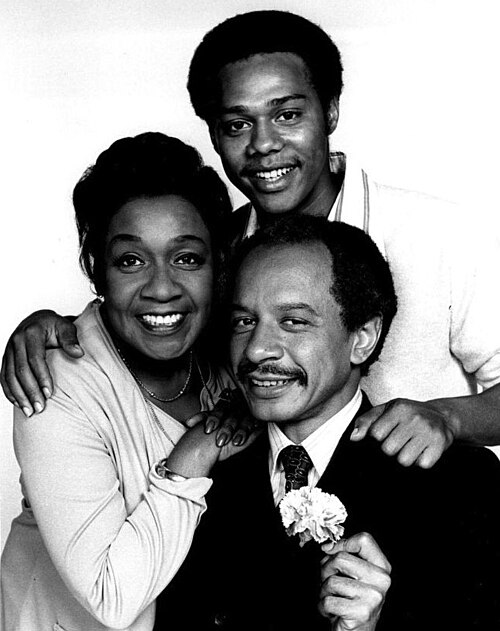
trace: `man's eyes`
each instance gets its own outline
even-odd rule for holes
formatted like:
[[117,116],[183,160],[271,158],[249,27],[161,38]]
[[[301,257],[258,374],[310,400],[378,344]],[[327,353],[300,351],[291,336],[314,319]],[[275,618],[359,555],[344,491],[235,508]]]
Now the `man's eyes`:
[[[235,119],[237,120],[224,121],[220,124],[224,132],[229,135],[237,135],[247,131],[254,125],[250,121],[242,119]],[[296,123],[302,116],[303,112],[300,110],[293,110],[284,110],[275,115],[273,119],[275,123],[284,124]]]
[[235,135],[250,128],[250,123],[246,121],[242,120],[233,120],[231,121],[227,121],[222,123],[222,128],[225,133],[231,135]]
[[302,116],[302,112],[298,110],[287,110],[280,113],[276,118],[277,121],[286,123],[291,122],[295,122]]
[[253,318],[246,316],[240,317],[233,317],[231,321],[231,325],[232,331],[236,333],[240,333],[248,331],[252,329],[255,325],[255,321]]
[[301,318],[295,318],[289,317],[281,319],[281,325],[285,328],[289,330],[301,330],[309,326],[309,322]]

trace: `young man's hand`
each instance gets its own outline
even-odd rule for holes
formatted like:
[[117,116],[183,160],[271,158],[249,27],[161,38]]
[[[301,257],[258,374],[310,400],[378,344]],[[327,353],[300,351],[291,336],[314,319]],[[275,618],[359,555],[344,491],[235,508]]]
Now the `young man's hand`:
[[53,381],[46,362],[46,349],[61,347],[67,355],[76,359],[81,357],[84,353],[78,342],[76,328],[72,321],[48,310],[42,310],[35,312],[22,321],[15,330],[8,341],[3,358],[0,376],[0,382],[5,395],[13,404],[21,408],[26,416],[31,416],[34,412],[40,412],[44,409],[46,399],[52,395],[53,389]]
[[382,450],[388,455],[395,456],[401,465],[408,466],[415,464],[423,468],[429,468],[435,464],[454,440],[456,432],[451,419],[432,401],[422,402],[405,399],[396,399],[374,407],[356,420],[355,427],[351,436],[351,440],[358,441],[364,438],[368,434],[380,442]]

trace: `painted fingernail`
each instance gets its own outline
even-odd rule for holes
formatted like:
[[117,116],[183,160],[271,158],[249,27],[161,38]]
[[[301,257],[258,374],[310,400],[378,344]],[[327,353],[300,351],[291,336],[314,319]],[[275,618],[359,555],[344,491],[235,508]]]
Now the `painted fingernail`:
[[25,415],[25,416],[29,418],[33,414],[33,410],[29,407],[26,406],[22,408],[22,410]]
[[49,388],[48,387],[44,387],[43,386],[42,391],[44,395],[47,399],[51,397],[51,392]]
[[205,426],[205,432],[206,434],[210,434],[215,428],[215,422],[213,421],[208,421]]
[[352,433],[351,436],[351,438],[354,438],[360,434],[360,432],[359,428],[355,428]]
[[240,434],[236,434],[236,435],[233,439],[233,441],[232,441],[235,446],[238,446],[242,444],[243,442],[243,436]]
[[228,438],[226,434],[222,434],[217,438],[216,443],[218,447],[223,447],[227,442]]
[[37,413],[41,413],[39,412],[43,411],[44,407],[39,401],[35,401],[34,404],[35,412]]

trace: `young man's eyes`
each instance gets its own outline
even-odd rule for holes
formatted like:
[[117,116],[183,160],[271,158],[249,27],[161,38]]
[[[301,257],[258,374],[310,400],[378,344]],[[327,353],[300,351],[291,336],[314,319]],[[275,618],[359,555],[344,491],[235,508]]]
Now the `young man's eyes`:
[[[254,123],[243,119],[239,119],[235,120],[225,121],[221,122],[221,127],[224,133],[231,136],[236,136],[251,129]],[[293,124],[299,121],[303,114],[302,110],[284,110],[275,115],[273,119],[275,123],[288,125],[289,124]]]
[[250,128],[250,123],[246,121],[242,120],[235,120],[223,122],[221,126],[225,134],[230,135],[237,135],[242,132]]

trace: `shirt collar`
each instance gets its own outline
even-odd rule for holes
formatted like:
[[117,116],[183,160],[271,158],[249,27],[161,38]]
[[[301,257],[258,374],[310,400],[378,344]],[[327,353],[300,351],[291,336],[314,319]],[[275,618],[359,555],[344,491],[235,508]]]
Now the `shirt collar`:
[[[342,202],[344,195],[344,187],[346,168],[346,155],[342,152],[331,152],[329,155],[330,172],[334,174],[341,174],[343,179],[342,187],[338,194],[328,215],[329,221],[338,220],[336,216],[341,214]],[[256,232],[259,227],[259,225],[256,211],[252,205],[250,205],[249,213],[243,234],[243,239],[251,236]]]
[[[307,451],[319,476],[322,476],[339,442],[341,437],[361,406],[362,395],[359,387],[351,400],[338,412],[307,437],[301,444]],[[278,470],[278,457],[283,448],[294,443],[287,437],[276,423],[268,423],[268,433],[270,446],[271,466],[272,473]]]

